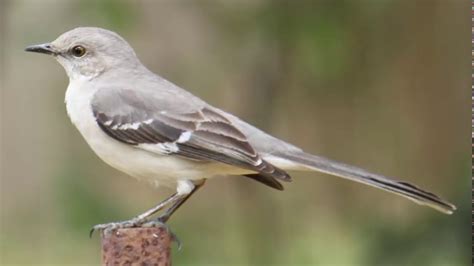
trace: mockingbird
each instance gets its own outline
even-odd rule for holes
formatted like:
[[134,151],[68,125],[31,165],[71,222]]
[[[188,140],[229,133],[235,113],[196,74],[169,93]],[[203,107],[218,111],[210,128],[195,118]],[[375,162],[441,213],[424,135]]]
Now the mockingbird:
[[[192,94],[148,70],[139,60],[130,45],[116,33],[101,28],[81,27],[64,33],[52,42],[27,47],[26,51],[51,54],[64,68],[70,79],[65,98],[68,116],[94,152],[108,164],[138,179],[147,181],[154,185],[175,188],[177,192],[153,208],[127,221],[96,225],[93,229],[105,229],[140,226],[153,221],[163,223],[197,190],[202,186],[207,178],[224,175],[239,175],[248,177],[278,190],[284,190],[279,181],[292,181],[287,170],[315,171],[337,176],[378,188],[407,198],[419,204],[431,207],[449,215],[456,209],[454,205],[433,194],[406,182],[398,181],[351,166],[307,153],[301,149],[272,136],[230,114],[208,104]],[[151,220],[150,216],[168,207],[156,220]]]

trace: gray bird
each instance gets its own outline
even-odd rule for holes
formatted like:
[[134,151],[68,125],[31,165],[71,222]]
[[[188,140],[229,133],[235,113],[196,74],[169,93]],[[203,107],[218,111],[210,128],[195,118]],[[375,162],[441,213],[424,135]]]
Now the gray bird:
[[[284,190],[280,181],[292,181],[287,170],[317,171],[344,178],[371,186],[402,196],[419,204],[428,206],[449,215],[456,209],[454,205],[433,194],[406,182],[398,181],[351,166],[307,153],[301,149],[272,136],[228,113],[210,105],[192,94],[148,70],[139,60],[130,45],[116,33],[101,28],[81,27],[64,33],[51,43],[29,46],[26,51],[51,54],[64,68],[70,79],[65,98],[68,115],[93,151],[108,164],[140,180],[144,180],[157,187],[164,186],[176,189],[175,193],[151,209],[127,221],[95,225],[94,229],[108,229],[141,226],[150,223],[165,223],[176,210],[197,190],[202,186],[207,178],[225,175],[242,175],[279,190]],[[163,214],[153,220],[149,217],[162,210]]]

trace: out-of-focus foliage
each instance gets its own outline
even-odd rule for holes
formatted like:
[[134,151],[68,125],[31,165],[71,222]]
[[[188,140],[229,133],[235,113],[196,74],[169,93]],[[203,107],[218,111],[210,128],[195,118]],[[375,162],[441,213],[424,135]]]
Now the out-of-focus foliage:
[[219,107],[236,114],[269,132],[317,154],[360,166],[390,176],[402,177],[451,199],[460,209],[453,216],[446,216],[377,190],[317,173],[293,173],[294,181],[282,192],[274,191],[244,178],[232,177],[213,179],[174,216],[170,224],[184,243],[183,251],[173,253],[175,265],[272,265],[466,265],[470,263],[469,212],[470,181],[468,120],[469,114],[469,2],[460,0],[404,1],[387,0],[319,1],[116,1],[2,0],[0,4],[2,124],[0,263],[5,264],[97,264],[100,258],[98,238],[88,239],[88,230],[93,224],[129,218],[164,198],[171,190],[156,190],[129,178],[99,161],[69,122],[65,112],[63,97],[68,80],[62,68],[51,58],[22,52],[28,44],[50,41],[62,33],[77,26],[100,26],[116,31],[126,38],[149,68]]

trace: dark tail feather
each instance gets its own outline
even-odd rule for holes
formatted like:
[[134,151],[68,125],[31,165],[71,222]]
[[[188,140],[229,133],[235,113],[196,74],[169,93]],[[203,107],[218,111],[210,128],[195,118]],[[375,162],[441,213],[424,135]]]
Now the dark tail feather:
[[454,205],[442,199],[433,193],[425,191],[415,186],[405,182],[392,180],[390,178],[368,172],[362,169],[358,168],[334,161],[317,156],[301,152],[297,154],[292,154],[278,155],[284,158],[300,164],[309,170],[317,171],[333,175],[351,180],[391,192],[409,199],[419,204],[428,206],[446,214],[451,214],[457,209]]

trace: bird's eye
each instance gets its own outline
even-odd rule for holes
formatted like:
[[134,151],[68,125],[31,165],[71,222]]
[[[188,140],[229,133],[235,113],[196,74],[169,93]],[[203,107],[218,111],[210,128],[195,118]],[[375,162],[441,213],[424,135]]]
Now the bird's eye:
[[72,55],[76,57],[81,57],[86,53],[86,49],[82,46],[80,45],[76,45],[78,46],[74,46],[71,50]]

